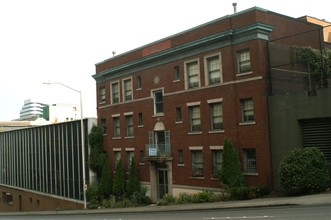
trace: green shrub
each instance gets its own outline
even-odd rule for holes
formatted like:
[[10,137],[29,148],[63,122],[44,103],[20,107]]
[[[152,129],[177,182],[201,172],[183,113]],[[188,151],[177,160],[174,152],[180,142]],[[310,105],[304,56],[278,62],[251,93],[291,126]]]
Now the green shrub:
[[270,193],[268,187],[263,185],[259,185],[255,186],[251,186],[250,189],[250,197],[253,198],[259,198],[269,194]]
[[287,194],[292,195],[300,195],[311,194],[323,191],[328,187],[329,175],[327,164],[325,158],[323,154],[319,149],[315,148],[299,148],[290,152],[289,156],[282,161],[280,165],[280,182],[283,189]]
[[95,200],[98,201],[98,196],[99,194],[98,189],[98,185],[96,184],[90,184],[92,185],[88,185],[86,192],[86,198],[88,202]]
[[99,201],[96,199],[91,199],[93,200],[89,200],[89,202],[87,204],[87,208],[90,209],[97,209],[99,206]]
[[148,188],[144,186],[140,186],[140,189],[132,194],[131,197],[130,196],[132,202],[137,205],[147,205],[151,203],[151,201],[149,197],[147,196],[146,195]]
[[231,188],[231,196],[233,199],[240,200],[246,200],[251,199],[250,195],[251,191],[249,187],[243,186],[241,187],[237,187]]
[[222,185],[226,187],[227,188],[239,187],[243,186],[244,182],[244,177],[241,168],[240,162],[236,151],[232,146],[232,145],[226,138],[224,141],[224,146],[222,160],[222,168],[220,172],[220,178]]
[[194,202],[197,203],[201,203],[212,202],[215,196],[215,194],[213,192],[206,190],[203,191],[196,194],[194,194],[193,199]]
[[184,193],[180,193],[177,199],[176,198],[176,203],[179,204],[183,204],[192,203],[194,199],[192,195],[193,194]]
[[167,205],[174,204],[176,203],[176,199],[173,195],[169,194],[165,194],[162,198],[163,199],[159,200],[157,204],[160,205]]

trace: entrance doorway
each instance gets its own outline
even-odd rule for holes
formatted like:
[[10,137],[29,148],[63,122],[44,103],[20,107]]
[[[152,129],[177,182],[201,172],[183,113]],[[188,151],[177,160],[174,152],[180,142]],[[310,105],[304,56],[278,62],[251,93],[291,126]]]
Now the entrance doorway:
[[168,193],[168,173],[166,169],[158,169],[158,199],[162,199],[163,196]]

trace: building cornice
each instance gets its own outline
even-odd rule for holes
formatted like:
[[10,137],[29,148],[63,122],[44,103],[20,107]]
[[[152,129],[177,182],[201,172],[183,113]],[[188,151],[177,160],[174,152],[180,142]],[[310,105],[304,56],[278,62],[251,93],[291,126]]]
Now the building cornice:
[[101,71],[93,76],[97,83],[112,79],[117,77],[122,76],[148,68],[166,63],[187,57],[215,49],[233,45],[246,42],[247,41],[260,39],[263,40],[269,40],[269,35],[273,28],[272,26],[261,23],[255,23],[250,25],[243,27],[239,29],[232,29],[205,37],[200,39],[183,44],[179,46],[167,49],[141,58],[127,63],[109,68],[105,70]]

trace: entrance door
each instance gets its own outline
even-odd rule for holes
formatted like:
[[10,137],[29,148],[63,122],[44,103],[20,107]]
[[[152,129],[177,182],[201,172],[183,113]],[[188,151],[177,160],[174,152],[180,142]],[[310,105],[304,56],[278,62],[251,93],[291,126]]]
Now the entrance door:
[[161,199],[164,195],[168,193],[168,173],[166,169],[158,169],[158,199]]

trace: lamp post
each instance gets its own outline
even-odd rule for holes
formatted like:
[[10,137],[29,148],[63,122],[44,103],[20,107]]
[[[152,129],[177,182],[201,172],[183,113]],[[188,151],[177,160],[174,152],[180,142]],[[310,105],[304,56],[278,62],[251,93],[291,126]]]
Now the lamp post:
[[84,204],[84,208],[85,210],[87,206],[86,205],[86,183],[85,164],[85,141],[83,117],[82,98],[82,92],[81,90],[77,90],[64,84],[57,82],[44,82],[43,84],[51,85],[52,84],[57,84],[65,87],[79,93],[80,95],[80,109],[81,117],[80,121],[81,125],[81,141],[82,145],[81,149],[82,159],[82,163],[83,171],[82,169],[83,181],[83,190]]

